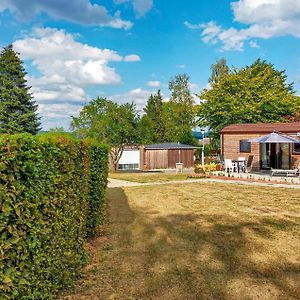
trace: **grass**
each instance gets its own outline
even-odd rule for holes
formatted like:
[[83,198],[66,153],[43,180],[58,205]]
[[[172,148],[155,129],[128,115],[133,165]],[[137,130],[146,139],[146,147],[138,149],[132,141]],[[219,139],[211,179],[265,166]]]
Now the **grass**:
[[62,295],[61,299],[214,299],[299,299],[300,291],[300,211],[299,190],[264,187],[251,187],[213,183],[191,183],[187,185],[175,184],[110,189],[108,193],[108,203],[107,218],[101,233],[89,246],[91,256],[89,264],[74,290],[67,295]]
[[166,182],[176,180],[184,180],[188,178],[188,174],[160,173],[147,172],[143,173],[124,173],[119,172],[115,173],[110,173],[109,176],[111,178],[129,181],[142,183],[159,182]]

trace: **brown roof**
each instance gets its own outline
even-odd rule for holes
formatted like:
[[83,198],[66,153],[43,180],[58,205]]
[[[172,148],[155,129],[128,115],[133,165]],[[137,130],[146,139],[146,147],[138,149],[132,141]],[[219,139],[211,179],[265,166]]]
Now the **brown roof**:
[[232,124],[224,127],[221,131],[221,133],[270,133],[276,131],[274,132],[291,133],[295,133],[300,132],[300,122],[292,122],[288,123],[266,123],[244,124]]

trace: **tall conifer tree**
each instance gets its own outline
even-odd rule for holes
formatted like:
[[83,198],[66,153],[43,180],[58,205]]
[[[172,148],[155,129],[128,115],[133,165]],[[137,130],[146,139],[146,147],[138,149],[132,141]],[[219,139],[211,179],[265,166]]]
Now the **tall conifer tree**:
[[33,134],[36,134],[40,128],[40,119],[37,113],[37,105],[33,99],[32,95],[30,92],[30,87],[27,86],[27,82],[25,78],[26,73],[22,62],[19,57],[19,54],[14,51],[12,45],[5,47],[0,54],[0,133],[10,133],[10,134],[26,132]]
[[195,116],[196,116],[194,99],[190,90],[189,76],[186,74],[179,74],[169,81],[169,89],[171,93],[170,101],[165,105],[165,109],[167,117],[168,122],[167,134],[173,141],[177,141],[183,143],[193,143],[194,139],[192,135],[192,129],[195,124]]
[[154,132],[153,138],[153,142],[161,142],[165,141],[165,121],[163,113],[163,100],[161,95],[160,90],[155,94],[151,94],[144,109],[145,112],[150,122],[151,120],[153,130]]

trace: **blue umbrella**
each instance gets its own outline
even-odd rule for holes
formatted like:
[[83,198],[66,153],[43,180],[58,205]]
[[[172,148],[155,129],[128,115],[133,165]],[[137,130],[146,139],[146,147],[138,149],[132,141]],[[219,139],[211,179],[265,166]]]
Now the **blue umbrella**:
[[282,134],[274,132],[260,137],[249,139],[248,142],[255,143],[287,143],[289,144],[300,143],[300,141],[295,138]]

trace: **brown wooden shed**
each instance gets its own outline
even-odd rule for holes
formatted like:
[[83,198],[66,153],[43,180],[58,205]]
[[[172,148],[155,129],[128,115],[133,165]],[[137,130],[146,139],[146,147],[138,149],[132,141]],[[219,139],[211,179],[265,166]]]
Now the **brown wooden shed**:
[[147,169],[176,169],[176,163],[181,162],[184,168],[190,168],[194,166],[194,154],[197,147],[189,145],[174,143],[159,143],[161,144],[146,145],[143,150],[143,154],[144,168]]

